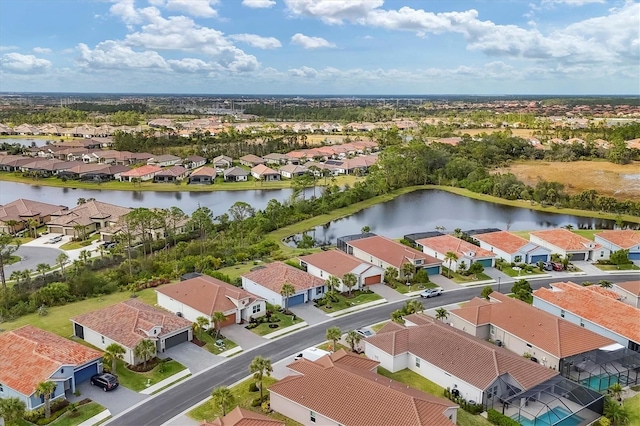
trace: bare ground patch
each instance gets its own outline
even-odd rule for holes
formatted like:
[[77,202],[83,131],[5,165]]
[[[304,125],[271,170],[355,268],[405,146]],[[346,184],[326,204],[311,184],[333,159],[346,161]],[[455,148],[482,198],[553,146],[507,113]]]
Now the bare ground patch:
[[[503,128],[482,128],[480,129],[461,129],[456,132],[460,135],[468,134],[471,136],[475,136],[482,133],[491,134],[495,132],[501,132],[507,130]],[[516,137],[521,137],[523,138],[532,137],[533,133],[536,132],[536,129],[511,129],[512,135]]]

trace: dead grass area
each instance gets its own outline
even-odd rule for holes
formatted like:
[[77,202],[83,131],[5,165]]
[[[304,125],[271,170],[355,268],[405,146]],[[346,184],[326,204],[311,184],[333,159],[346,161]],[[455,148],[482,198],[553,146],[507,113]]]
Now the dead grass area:
[[[465,134],[469,134],[471,136],[475,136],[482,133],[490,134],[496,132],[504,131],[508,129],[498,128],[483,128],[479,129],[461,129],[456,132],[461,136]],[[531,137],[536,130],[537,129],[511,129],[512,135],[516,137],[523,137],[521,138]]]
[[507,169],[528,185],[535,186],[539,180],[563,182],[568,193],[575,194],[584,190],[593,189],[600,194],[611,196],[621,200],[628,199],[635,199],[640,191],[640,162],[626,165],[619,165],[602,161],[555,162],[527,161],[514,164]]

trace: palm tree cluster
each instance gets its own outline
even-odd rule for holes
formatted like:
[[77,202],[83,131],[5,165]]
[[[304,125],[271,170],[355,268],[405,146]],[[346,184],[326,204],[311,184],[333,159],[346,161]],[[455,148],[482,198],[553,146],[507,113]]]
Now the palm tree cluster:
[[422,302],[416,299],[414,299],[406,302],[402,308],[392,312],[391,317],[392,321],[402,324],[405,322],[403,317],[415,313],[422,312],[424,309]]

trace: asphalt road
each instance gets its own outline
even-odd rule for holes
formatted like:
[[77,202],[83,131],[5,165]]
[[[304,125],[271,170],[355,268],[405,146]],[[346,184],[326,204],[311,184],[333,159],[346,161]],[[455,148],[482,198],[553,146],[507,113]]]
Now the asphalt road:
[[[213,388],[222,385],[228,386],[248,376],[248,365],[257,354],[271,359],[273,363],[325,340],[326,329],[331,326],[337,326],[344,331],[365,326],[389,319],[392,312],[403,305],[404,301],[381,305],[366,310],[328,320],[327,322],[306,328],[232,357],[227,361],[179,383],[168,391],[146,400],[120,415],[109,420],[106,424],[139,426],[146,425],[161,425],[209,396]],[[437,298],[421,299],[426,309],[465,301],[479,295],[483,286],[446,292]],[[610,275],[571,277],[570,280],[575,282],[607,280],[614,282],[621,282],[638,279],[638,273],[620,275]],[[558,277],[530,281],[532,288],[536,289],[558,281]],[[503,283],[501,290],[508,291],[512,284]],[[498,284],[491,286],[497,291]]]
[[36,272],[37,265],[43,263],[53,266],[57,265],[56,259],[63,251],[57,248],[43,247],[34,247],[22,245],[18,249],[14,254],[14,255],[22,257],[20,261],[4,267],[5,274],[8,279],[13,271],[22,271],[28,269]]

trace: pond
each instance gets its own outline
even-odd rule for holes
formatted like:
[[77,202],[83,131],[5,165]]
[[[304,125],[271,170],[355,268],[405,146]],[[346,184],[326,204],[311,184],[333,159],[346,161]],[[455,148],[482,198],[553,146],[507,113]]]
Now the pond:
[[0,138],[0,143],[19,144],[26,147],[30,147],[34,146],[39,147],[46,145],[47,141],[46,139],[38,138]]

